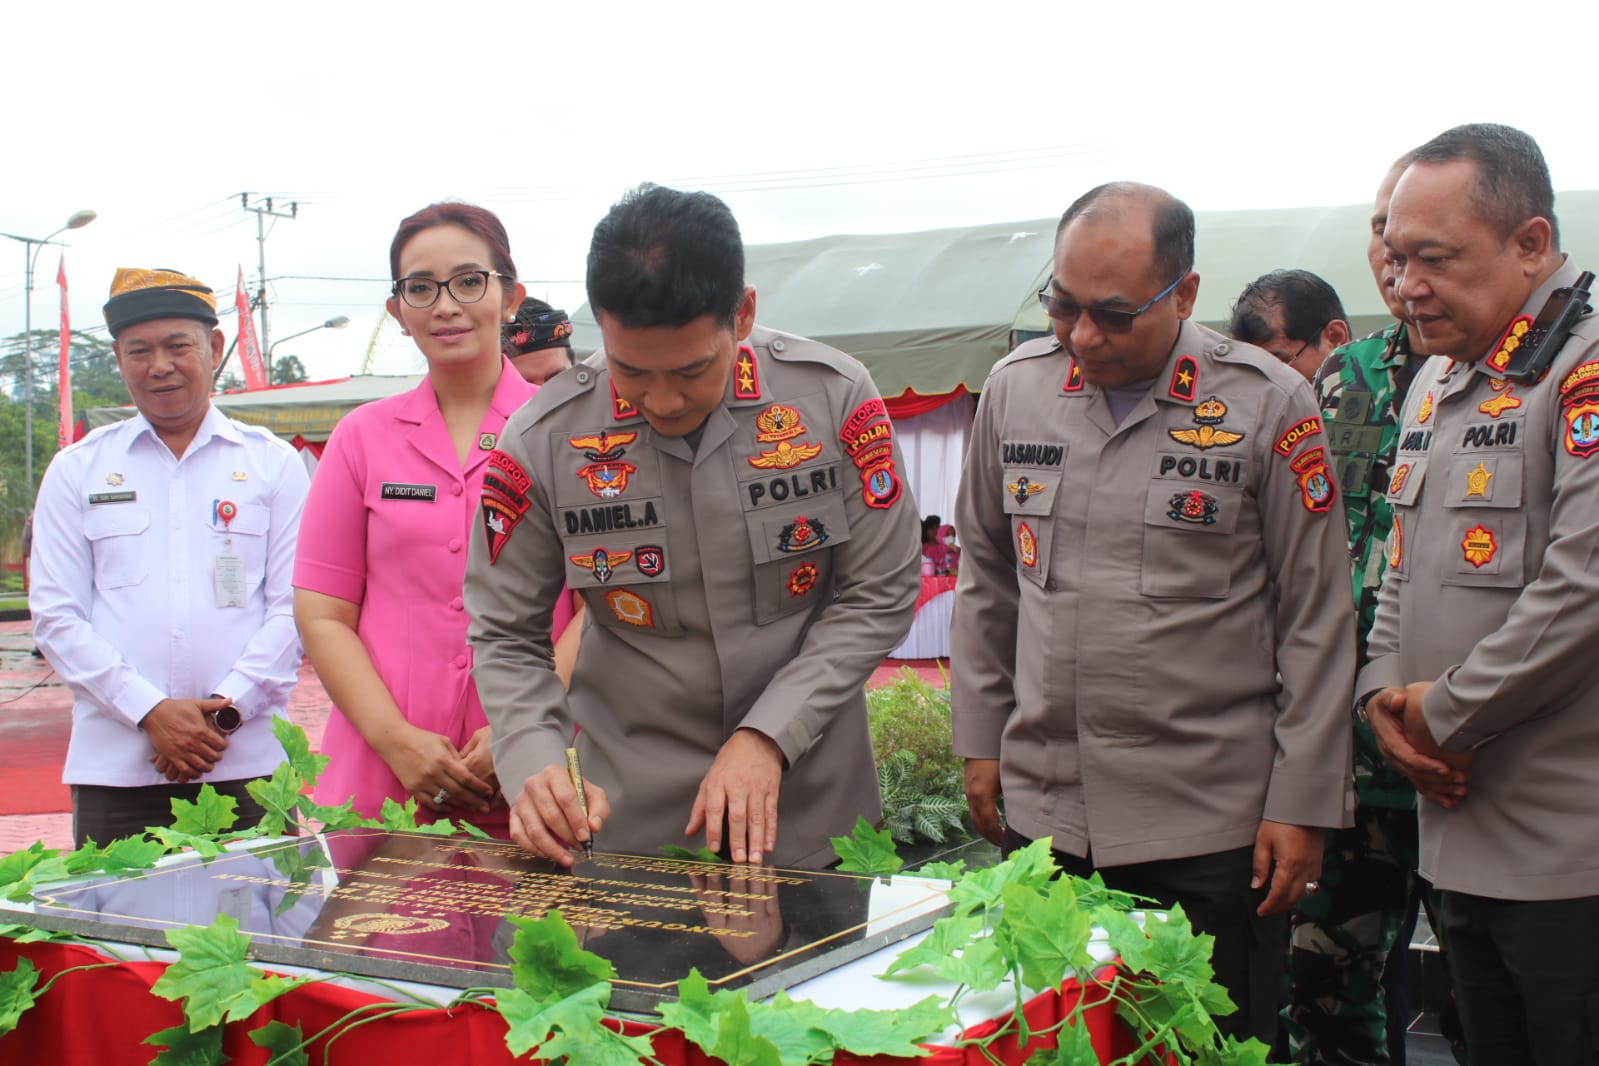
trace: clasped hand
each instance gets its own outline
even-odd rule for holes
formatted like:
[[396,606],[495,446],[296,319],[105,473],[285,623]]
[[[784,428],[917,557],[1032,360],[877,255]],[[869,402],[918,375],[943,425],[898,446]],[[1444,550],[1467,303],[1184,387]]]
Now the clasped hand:
[[1473,752],[1447,752],[1434,741],[1422,712],[1422,700],[1432,682],[1417,682],[1402,688],[1393,687],[1381,690],[1367,701],[1366,714],[1381,753],[1386,761],[1412,782],[1419,794],[1448,808],[1456,807],[1466,797],[1468,770],[1474,758]]

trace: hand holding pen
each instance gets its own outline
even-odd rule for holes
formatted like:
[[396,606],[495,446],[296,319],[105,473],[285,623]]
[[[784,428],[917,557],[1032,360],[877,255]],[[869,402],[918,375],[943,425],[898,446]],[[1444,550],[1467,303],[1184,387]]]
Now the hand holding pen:
[[571,841],[592,846],[592,839],[611,814],[605,790],[590,780],[584,780],[582,798],[573,782],[571,768],[564,762],[551,764],[525,780],[512,805],[510,827],[511,838],[526,851],[566,867],[575,864]]

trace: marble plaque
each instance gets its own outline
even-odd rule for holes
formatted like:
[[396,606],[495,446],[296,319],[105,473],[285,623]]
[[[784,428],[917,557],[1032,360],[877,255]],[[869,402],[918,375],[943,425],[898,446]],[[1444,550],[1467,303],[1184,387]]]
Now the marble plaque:
[[893,878],[725,865],[599,852],[567,871],[505,842],[357,829],[265,843],[207,860],[192,856],[155,870],[43,889],[33,914],[7,914],[20,922],[102,939],[163,946],[168,929],[210,924],[218,913],[231,914],[250,938],[252,959],[390,979],[397,978],[459,988],[512,985],[508,954],[515,931],[506,915],[537,917],[558,908],[585,948],[610,960],[617,970],[612,1002],[617,1009],[650,1011],[660,999],[675,998],[675,983],[695,967],[716,988],[743,988],[759,999],[927,928],[945,909],[944,883],[902,875]]

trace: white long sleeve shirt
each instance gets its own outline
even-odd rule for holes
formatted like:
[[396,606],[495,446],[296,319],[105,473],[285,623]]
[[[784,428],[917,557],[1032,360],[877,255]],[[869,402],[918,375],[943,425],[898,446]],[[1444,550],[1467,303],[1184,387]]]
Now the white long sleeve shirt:
[[[270,774],[284,756],[269,727],[272,715],[284,713],[302,655],[293,617],[292,562],[309,476],[293,448],[263,429],[234,422],[212,407],[181,459],[176,458],[143,416],[98,430],[56,455],[43,479],[35,507],[30,605],[37,643],[74,696],[73,725],[63,776],[64,783],[133,787],[168,783],[149,761],[155,749],[137,725],[161,699],[229,696],[245,720],[207,780],[224,781]],[[242,580],[217,581],[219,559],[225,572],[242,561]]]

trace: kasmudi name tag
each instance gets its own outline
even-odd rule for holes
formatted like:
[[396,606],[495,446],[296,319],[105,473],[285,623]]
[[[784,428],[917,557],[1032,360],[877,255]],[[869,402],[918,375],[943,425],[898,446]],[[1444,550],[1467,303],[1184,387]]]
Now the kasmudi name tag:
[[382,482],[381,486],[380,499],[387,501],[416,501],[431,502],[436,499],[437,489],[436,485],[421,484]]

